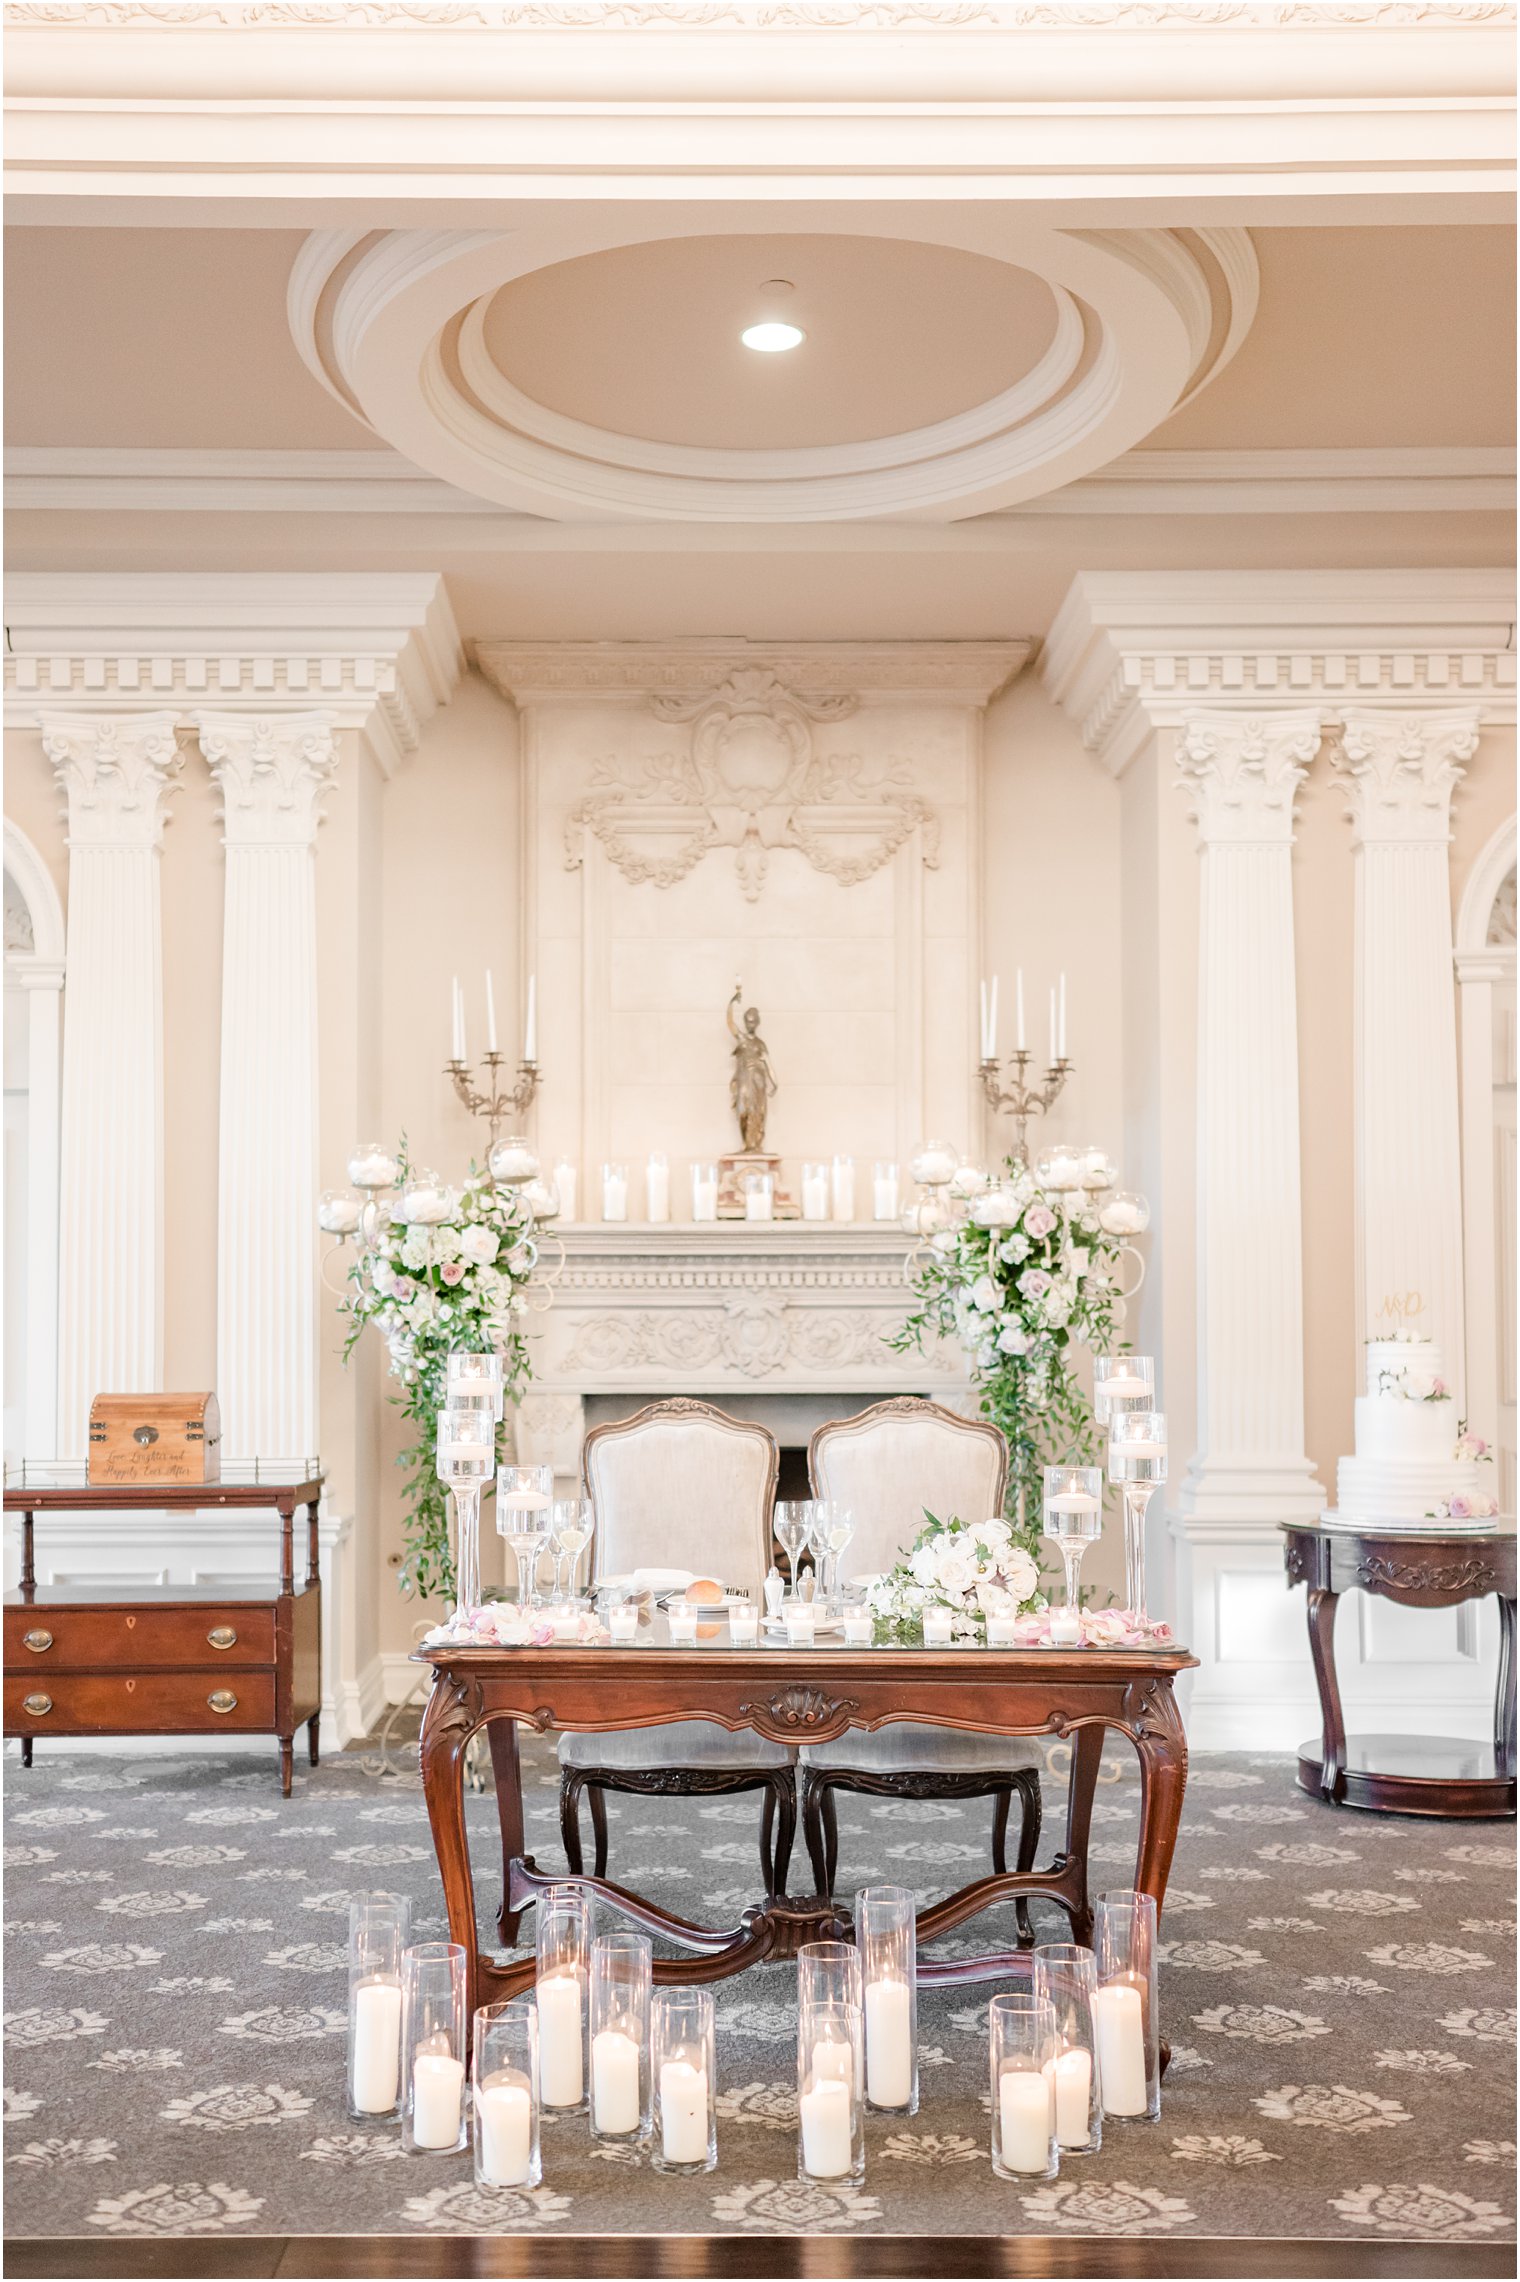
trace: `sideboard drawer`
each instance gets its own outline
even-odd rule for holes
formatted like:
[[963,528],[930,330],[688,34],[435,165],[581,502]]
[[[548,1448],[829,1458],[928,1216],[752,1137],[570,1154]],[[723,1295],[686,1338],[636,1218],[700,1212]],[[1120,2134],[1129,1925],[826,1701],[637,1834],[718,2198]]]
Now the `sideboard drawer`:
[[133,1667],[269,1666],[276,1660],[274,1606],[171,1602],[130,1607],[8,1607],[5,1611],[5,1658],[7,1675],[19,1677],[42,1668],[88,1670]]
[[11,1666],[4,1677],[5,1734],[72,1735],[270,1730],[275,1720],[275,1676],[273,1671],[210,1669],[83,1674],[62,1670],[17,1670]]

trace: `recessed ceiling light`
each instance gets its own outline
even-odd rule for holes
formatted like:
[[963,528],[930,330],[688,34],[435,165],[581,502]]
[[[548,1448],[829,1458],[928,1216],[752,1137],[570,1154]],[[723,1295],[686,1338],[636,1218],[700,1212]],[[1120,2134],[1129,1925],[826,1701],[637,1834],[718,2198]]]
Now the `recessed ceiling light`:
[[773,353],[788,351],[799,345],[805,338],[804,332],[794,324],[777,320],[766,320],[750,325],[740,335],[743,344],[752,350]]

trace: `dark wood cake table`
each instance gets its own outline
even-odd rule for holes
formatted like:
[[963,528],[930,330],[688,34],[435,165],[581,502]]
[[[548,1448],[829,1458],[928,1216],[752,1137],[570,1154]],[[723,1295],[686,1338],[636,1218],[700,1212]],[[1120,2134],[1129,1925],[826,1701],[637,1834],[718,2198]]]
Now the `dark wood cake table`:
[[[318,1523],[321,1476],[281,1481],[110,1486],[69,1483],[6,1488],[4,1510],[22,1515],[20,1592],[5,1595],[4,1735],[21,1740],[23,1764],[30,1765],[36,1736],[69,1737],[238,1731],[273,1734],[279,1740],[282,1790],[291,1794],[294,1732],[305,1724],[311,1765],[317,1765],[321,1694]],[[35,1576],[35,1515],[93,1510],[126,1515],[148,1511],[211,1512],[230,1509],[275,1509],[280,1523],[278,1576],[266,1590],[164,1585],[38,1588]],[[299,1507],[307,1514],[305,1573],[300,1591],[295,1578],[294,1515]]]
[[[1516,1813],[1515,1530],[1512,1518],[1483,1533],[1432,1526],[1427,1530],[1378,1530],[1376,1524],[1284,1524],[1287,1583],[1307,1585],[1309,1640],[1322,1711],[1322,1737],[1301,1747],[1298,1757],[1298,1786],[1328,1802],[1377,1811],[1455,1818],[1504,1818]],[[1501,1631],[1493,1743],[1406,1734],[1346,1735],[1334,1655],[1334,1618],[1340,1594],[1353,1588],[1416,1608],[1445,1608],[1492,1594],[1498,1601]]]
[[[1094,1789],[1106,1730],[1128,1737],[1140,1758],[1141,1792],[1137,1884],[1161,1905],[1175,1845],[1185,1784],[1188,1749],[1172,1682],[1197,1661],[1184,1650],[1048,1650],[672,1647],[660,1620],[647,1644],[501,1648],[445,1644],[418,1651],[434,1670],[419,1743],[424,1786],[453,1940],[467,1951],[472,2006],[506,1998],[533,1982],[532,1957],[501,1963],[481,1954],[464,1810],[465,1748],[481,1728],[489,1733],[501,1825],[503,1900],[496,1927],[504,1945],[515,1944],[521,1913],[547,1886],[575,1884],[691,1956],[654,1961],[655,1981],[713,1981],[817,1939],[849,1937],[848,1915],[816,1895],[757,1900],[731,1929],[701,1927],[606,1879],[544,1874],[526,1852],[516,1728],[606,1732],[699,1717],[785,1745],[819,1743],[898,1720],[1013,1736],[1057,1735],[1073,1741],[1070,1799],[1064,1847],[1048,1867],[985,1876],[919,1914],[919,1941],[930,1943],[997,1902],[1021,1895],[1045,1895],[1068,1911],[1076,1940],[1090,1941],[1092,1920],[1086,1858]],[[940,1984],[1029,1977],[1028,1949],[921,1962],[921,1979]]]

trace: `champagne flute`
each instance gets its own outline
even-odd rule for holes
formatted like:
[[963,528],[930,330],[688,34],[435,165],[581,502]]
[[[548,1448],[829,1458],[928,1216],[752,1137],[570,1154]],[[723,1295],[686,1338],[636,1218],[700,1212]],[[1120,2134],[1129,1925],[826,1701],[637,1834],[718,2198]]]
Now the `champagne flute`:
[[496,1521],[497,1530],[515,1552],[518,1566],[518,1603],[523,1609],[536,1604],[537,1596],[532,1584],[532,1571],[550,1531],[553,1481],[552,1467],[503,1465],[498,1469]]
[[839,1560],[854,1535],[853,1510],[833,1500],[816,1500],[810,1540],[814,1554],[822,1569],[823,1595],[826,1606],[831,1606],[839,1594]]
[[1147,1622],[1144,1535],[1147,1508],[1157,1486],[1167,1480],[1167,1425],[1165,1415],[1156,1410],[1128,1410],[1112,1415],[1107,1472],[1110,1482],[1121,1486],[1125,1506],[1126,1588],[1131,1613],[1139,1627]]
[[801,1554],[809,1540],[815,1507],[813,1500],[783,1500],[776,1503],[774,1521],[775,1535],[787,1557],[791,1598],[798,1598],[799,1576],[798,1566]]
[[1044,1468],[1043,1534],[1059,1547],[1065,1568],[1065,1609],[1074,1614],[1078,1611],[1080,1567],[1086,1548],[1101,1535],[1102,1473],[1097,1467],[1051,1466]]
[[577,1586],[580,1555],[591,1541],[594,1530],[594,1507],[588,1499],[556,1500],[552,1507],[552,1533],[556,1549],[555,1596],[557,1600],[562,1596],[559,1581],[561,1556],[568,1558],[568,1590],[565,1597],[573,1601],[578,1597]]

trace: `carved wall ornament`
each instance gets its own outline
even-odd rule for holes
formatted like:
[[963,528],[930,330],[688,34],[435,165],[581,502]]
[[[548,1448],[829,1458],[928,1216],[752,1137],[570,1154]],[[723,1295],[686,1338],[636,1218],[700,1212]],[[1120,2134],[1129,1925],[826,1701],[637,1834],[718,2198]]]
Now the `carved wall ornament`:
[[1491,908],[1486,936],[1487,945],[1496,947],[1515,946],[1517,939],[1517,870],[1512,866],[1501,882]]
[[35,952],[36,946],[32,913],[18,885],[8,872],[4,875],[4,948],[6,953],[29,955]]
[[667,888],[686,876],[710,849],[733,849],[741,891],[751,903],[760,896],[772,848],[796,848],[817,868],[849,886],[870,877],[919,828],[926,865],[938,862],[938,818],[913,787],[907,762],[890,762],[874,770],[858,756],[815,754],[812,725],[844,719],[856,709],[852,695],[818,696],[791,691],[767,668],[735,670],[716,693],[650,697],[651,710],[660,721],[693,724],[690,750],[630,762],[608,759],[595,764],[591,790],[571,810],[566,833],[566,868],[579,867],[588,830],[627,880]]
[[[576,1326],[569,1346],[553,1367],[554,1375],[586,1376],[643,1368],[665,1371],[725,1368],[757,1380],[799,1365],[817,1371],[876,1363],[885,1371],[894,1361],[887,1339],[900,1327],[901,1316],[868,1311],[791,1308],[756,1295],[735,1295],[719,1308],[669,1308],[599,1314]],[[915,1373],[953,1374],[959,1368],[957,1351],[950,1347],[915,1361]]]

